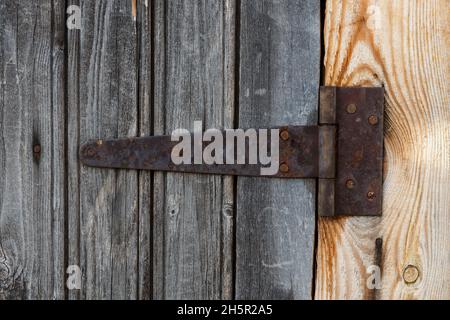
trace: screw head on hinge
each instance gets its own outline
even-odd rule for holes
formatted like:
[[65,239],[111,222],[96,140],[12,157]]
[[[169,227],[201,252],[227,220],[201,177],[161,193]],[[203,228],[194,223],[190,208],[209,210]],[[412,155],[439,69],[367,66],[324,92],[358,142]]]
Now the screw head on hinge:
[[287,130],[283,130],[282,132],[281,130],[280,136],[283,141],[287,141],[289,138],[289,132]]
[[369,124],[373,125],[374,126],[378,124],[379,120],[377,116],[375,115],[371,115],[373,116],[370,116],[368,120]]
[[354,189],[356,185],[354,181],[355,180],[350,179],[346,181],[346,188],[349,189]]
[[372,201],[373,200],[376,198],[376,193],[372,191],[369,191],[367,194],[367,196],[368,200]]
[[285,163],[284,163],[280,165],[280,170],[282,173],[286,173],[289,172],[289,166]]
[[357,109],[357,106],[356,105],[352,103],[353,104],[349,104],[346,109],[347,111],[347,113],[352,114],[356,113]]

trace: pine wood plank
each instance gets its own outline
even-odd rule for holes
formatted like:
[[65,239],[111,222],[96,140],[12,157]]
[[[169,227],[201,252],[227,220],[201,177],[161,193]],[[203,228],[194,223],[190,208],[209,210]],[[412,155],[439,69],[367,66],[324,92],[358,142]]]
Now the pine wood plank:
[[[325,81],[327,85],[353,86],[384,85],[386,89],[385,176],[383,217],[372,219],[365,218],[319,219],[319,244],[317,258],[317,275],[315,298],[320,299],[448,299],[450,295],[450,204],[448,193],[450,186],[450,130],[450,102],[448,93],[450,68],[449,60],[450,48],[448,28],[448,1],[354,0],[345,1],[327,0],[325,34]],[[375,244],[377,238],[383,238],[383,248],[381,254],[382,284],[380,290],[369,290],[367,286],[368,268],[377,262]]]

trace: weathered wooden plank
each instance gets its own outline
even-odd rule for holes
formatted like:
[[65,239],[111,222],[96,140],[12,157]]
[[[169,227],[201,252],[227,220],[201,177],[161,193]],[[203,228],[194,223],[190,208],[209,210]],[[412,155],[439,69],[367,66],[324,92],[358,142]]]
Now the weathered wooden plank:
[[[12,1],[0,0],[1,70],[0,151],[0,298],[11,299],[64,299],[64,212],[65,208],[64,123],[64,15],[64,1]],[[33,156],[34,145],[40,145],[40,156]]]
[[[320,1],[280,1],[268,0],[260,1],[242,0],[240,17],[240,60],[239,127],[260,127],[293,124],[302,125],[317,123],[317,112],[320,71]],[[236,240],[237,251],[236,272],[236,299],[311,299],[313,275],[313,258],[315,223],[315,201],[316,183],[312,180],[297,180],[285,181],[264,179],[238,178]]]
[[[148,0],[140,0],[136,2],[137,6],[137,18],[139,49],[139,77],[138,81],[139,131],[139,136],[147,136],[153,133],[152,103],[153,99],[152,71],[152,32],[151,27],[152,7]],[[151,247],[152,217],[151,219],[153,199],[152,188],[152,173],[148,172],[139,172],[139,233],[138,238],[139,244],[138,257],[139,261],[138,272],[138,298],[142,300],[147,300],[152,298],[152,252]]]
[[[80,85],[79,81],[80,73],[80,30],[70,28],[67,32],[67,42],[66,46],[67,62],[67,72],[66,76],[67,90],[67,170],[67,225],[70,227],[66,230],[67,234],[67,266],[80,266],[80,181],[80,168],[78,152],[79,152],[80,140]],[[73,288],[68,291],[68,299],[75,300],[80,298],[80,291]],[[74,6],[80,7],[80,0],[71,0],[67,2],[67,8]],[[70,16],[76,12],[71,11]]]
[[[137,62],[138,52],[136,22],[132,14],[131,2],[127,0],[115,1],[81,1],[82,19],[80,38],[80,68],[79,72],[80,104],[80,143],[86,142],[91,139],[136,136],[138,127],[138,95],[137,91],[138,67]],[[135,299],[138,295],[138,216],[138,172],[94,169],[80,166],[80,252],[79,263],[83,272],[81,298],[94,299]],[[72,225],[68,228],[78,228]]]
[[[385,175],[383,216],[379,218],[344,218],[336,220],[320,219],[316,292],[316,299],[448,299],[450,295],[450,201],[448,195],[450,184],[449,142],[450,102],[448,93],[449,81],[449,60],[450,48],[448,40],[448,1],[391,1],[387,0],[373,1],[346,1],[328,0],[326,11],[325,38],[326,47],[325,62],[325,80],[327,85],[349,86],[384,85],[386,89]],[[379,290],[370,290],[367,284],[373,271],[380,266],[382,274]],[[376,252],[376,238],[383,238],[383,252]]]
[[[206,128],[222,128],[231,124],[234,94],[233,58],[234,42],[229,31],[234,25],[234,1],[214,1],[210,0],[194,1],[173,0],[175,1],[155,1],[155,134],[170,134],[174,129],[183,128],[193,130],[193,121],[202,120]],[[155,173],[154,188],[154,240],[153,244],[154,256],[154,299],[214,299],[231,297],[231,258],[233,214],[232,186],[230,178],[181,174],[167,174]]]

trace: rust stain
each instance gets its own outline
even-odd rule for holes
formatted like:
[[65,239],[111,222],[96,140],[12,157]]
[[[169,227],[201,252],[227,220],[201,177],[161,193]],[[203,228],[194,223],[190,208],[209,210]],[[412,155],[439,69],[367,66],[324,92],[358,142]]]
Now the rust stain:
[[138,0],[131,0],[132,2],[132,15],[134,19],[135,20],[136,20],[137,10],[137,5],[136,1]]

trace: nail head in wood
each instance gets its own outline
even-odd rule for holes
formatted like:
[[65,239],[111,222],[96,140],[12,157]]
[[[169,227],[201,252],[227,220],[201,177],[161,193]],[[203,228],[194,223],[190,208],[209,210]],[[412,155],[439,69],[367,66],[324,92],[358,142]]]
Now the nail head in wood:
[[403,278],[406,284],[412,284],[416,283],[420,276],[420,272],[418,268],[416,266],[410,265],[406,267],[403,273]]

